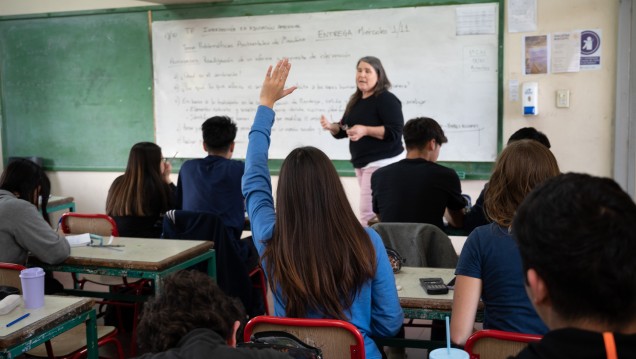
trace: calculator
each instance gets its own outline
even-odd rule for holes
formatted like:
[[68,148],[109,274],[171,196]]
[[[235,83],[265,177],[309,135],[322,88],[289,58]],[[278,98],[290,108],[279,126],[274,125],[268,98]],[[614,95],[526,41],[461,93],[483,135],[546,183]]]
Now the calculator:
[[449,288],[443,282],[442,278],[419,278],[421,286],[425,289],[426,293],[430,295],[435,295],[446,294],[449,292]]

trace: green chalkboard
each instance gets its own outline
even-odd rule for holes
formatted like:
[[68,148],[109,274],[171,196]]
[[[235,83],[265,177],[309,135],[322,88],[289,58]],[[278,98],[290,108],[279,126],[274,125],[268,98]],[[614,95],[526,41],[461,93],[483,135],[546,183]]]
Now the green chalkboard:
[[44,168],[59,170],[120,170],[125,167],[130,147],[138,141],[154,141],[151,52],[147,14],[143,12],[122,13],[11,19],[0,21],[0,52],[2,56],[0,70],[3,121],[2,138],[4,160],[13,156],[42,156]]

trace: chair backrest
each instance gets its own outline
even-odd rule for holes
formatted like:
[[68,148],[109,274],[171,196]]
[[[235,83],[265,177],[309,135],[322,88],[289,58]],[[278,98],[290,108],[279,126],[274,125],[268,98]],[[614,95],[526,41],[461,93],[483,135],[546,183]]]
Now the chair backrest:
[[541,335],[527,334],[510,332],[495,330],[482,330],[474,333],[468,338],[464,348],[469,354],[471,359],[505,359],[511,356],[515,356],[531,342],[539,341],[542,337]]
[[[227,229],[220,217],[213,213],[200,211],[169,210],[163,218],[163,238],[168,239],[207,240],[213,241],[216,254],[216,281],[219,286],[227,295],[240,298],[249,316],[261,315],[263,311],[255,310],[252,293],[252,284],[246,264],[239,254],[238,247],[238,241],[229,236]],[[202,270],[202,266],[196,268]]]
[[19,277],[20,271],[26,269],[26,267],[17,264],[0,262],[0,285],[4,285],[13,287],[18,288],[22,293],[21,281]]
[[341,320],[329,319],[289,318],[284,317],[264,316],[258,316],[251,319],[247,324],[244,331],[244,340],[249,341],[252,334],[265,331],[283,331],[292,334],[307,344],[321,349],[324,358],[340,358],[365,359],[364,339],[358,329],[350,323]]
[[119,236],[117,226],[113,218],[105,214],[88,214],[72,212],[67,212],[62,215],[60,219],[60,225],[64,233],[69,234],[75,234],[90,233],[105,236]]
[[385,247],[395,249],[405,260],[404,266],[417,267],[456,268],[458,257],[450,239],[443,231],[436,226],[431,224],[417,223],[403,223],[381,222],[371,226],[372,229],[376,230],[383,240]]

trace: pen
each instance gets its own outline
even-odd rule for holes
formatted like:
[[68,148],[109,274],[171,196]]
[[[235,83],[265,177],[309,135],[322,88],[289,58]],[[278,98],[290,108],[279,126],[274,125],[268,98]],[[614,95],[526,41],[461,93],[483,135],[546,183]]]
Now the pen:
[[165,161],[168,162],[172,163],[176,157],[178,153],[178,151],[174,153],[176,154],[169,160],[166,157]]
[[31,314],[29,313],[27,313],[23,315],[7,324],[6,327],[11,327],[13,325],[26,318]]

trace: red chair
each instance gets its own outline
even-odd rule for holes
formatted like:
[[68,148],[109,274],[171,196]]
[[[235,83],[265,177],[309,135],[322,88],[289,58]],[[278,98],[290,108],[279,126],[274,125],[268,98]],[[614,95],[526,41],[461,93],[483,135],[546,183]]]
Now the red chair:
[[[73,212],[67,212],[62,215],[60,219],[59,224],[65,234],[74,234],[89,233],[107,237],[119,235],[116,223],[113,218],[105,214],[89,214]],[[141,296],[149,281],[135,278],[119,277],[86,274],[79,277],[73,272],[73,278],[75,289],[83,289],[86,283],[89,282],[97,285],[106,286],[111,290],[129,289],[132,294]],[[115,306],[117,310],[117,318],[119,323],[123,323],[123,318],[121,312],[120,307],[128,307],[133,308],[133,322],[131,332],[131,355],[135,355],[136,351],[136,330],[138,319],[140,312],[140,304],[113,300],[102,300],[97,303]],[[120,324],[119,328],[124,334],[127,330]],[[100,306],[100,316],[104,314]]]
[[[86,330],[85,325],[80,325],[61,334],[26,353],[35,357],[47,357],[50,359],[55,359],[65,358],[78,359],[87,355],[86,336]],[[16,264],[0,262],[0,284],[15,287],[22,291],[21,282],[19,277],[20,271],[27,268]],[[98,347],[111,343],[116,347],[117,355],[118,359],[124,359],[124,354],[121,344],[117,338],[117,328],[110,326],[103,326],[97,325]]]
[[266,315],[270,315],[268,301],[268,294],[267,296],[268,289],[267,282],[263,270],[260,265],[256,266],[249,274],[250,279],[252,280],[253,284],[252,283],[253,288],[260,289],[263,301],[265,313]]
[[324,358],[340,358],[365,359],[364,339],[358,329],[353,325],[344,321],[332,319],[322,319],[292,318],[268,316],[258,316],[251,319],[247,324],[244,331],[244,340],[249,341],[253,333],[268,331],[283,331],[292,334],[307,344],[321,349]]
[[518,333],[495,330],[481,330],[472,334],[465,343],[464,349],[469,353],[470,359],[479,359],[483,357],[485,359],[505,359],[511,356],[515,356],[531,342],[539,341],[542,337],[541,335]]

